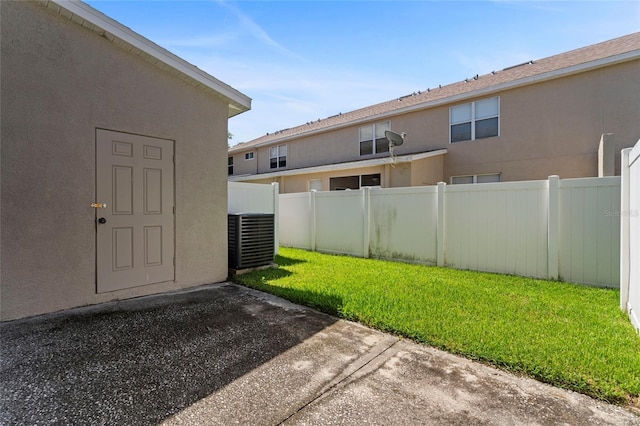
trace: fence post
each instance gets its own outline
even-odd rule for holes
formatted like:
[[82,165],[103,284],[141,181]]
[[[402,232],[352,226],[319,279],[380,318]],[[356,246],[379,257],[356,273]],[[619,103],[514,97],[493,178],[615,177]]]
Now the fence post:
[[621,184],[620,231],[620,308],[626,312],[628,311],[630,284],[630,198],[631,194],[630,189],[630,178],[629,155],[632,149],[628,148],[621,151]]
[[445,224],[445,198],[446,182],[438,182],[437,187],[437,232],[436,236],[437,252],[437,266],[441,267],[445,266],[445,232],[444,228]]
[[273,199],[273,203],[274,225],[274,253],[279,255],[279,185],[277,182],[272,182]]
[[559,176],[553,175],[548,177],[548,222],[547,226],[548,252],[548,278],[552,280],[557,280],[559,276]]
[[370,194],[371,188],[366,186],[363,190],[363,203],[364,201],[363,216],[364,227],[363,234],[363,258],[370,258],[370,251],[369,247],[370,243]]
[[310,191],[310,236],[311,242],[310,240],[311,251],[316,251],[316,192],[315,188]]

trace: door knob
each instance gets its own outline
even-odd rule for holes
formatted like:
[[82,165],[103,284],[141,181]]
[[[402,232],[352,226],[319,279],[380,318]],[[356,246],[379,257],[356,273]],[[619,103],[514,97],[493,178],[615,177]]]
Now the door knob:
[[98,219],[98,223],[103,224],[107,223],[106,222],[106,219],[103,217],[102,217]]

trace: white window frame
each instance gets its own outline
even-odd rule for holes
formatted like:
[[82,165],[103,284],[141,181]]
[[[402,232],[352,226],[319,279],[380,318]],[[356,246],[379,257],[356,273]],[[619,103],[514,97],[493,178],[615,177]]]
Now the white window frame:
[[[286,144],[282,145],[273,146],[269,147],[269,162],[271,170],[276,169],[282,169],[287,167],[287,163],[288,149]],[[272,168],[271,160],[275,158],[276,160],[276,166]],[[284,159],[285,164],[282,166],[280,166],[282,159]],[[275,156],[273,154],[275,148]],[[284,155],[282,155],[282,151],[284,151]]]
[[245,156],[245,161],[252,160],[255,158],[254,151],[249,151],[251,152],[246,152],[244,158]]
[[[449,143],[457,143],[477,140],[476,135],[476,121],[480,121],[493,118],[497,118],[497,135],[492,137],[500,137],[501,124],[500,115],[501,117],[500,102],[500,96],[493,96],[495,97],[486,98],[471,102],[452,106],[449,109]],[[477,119],[476,116],[476,103],[488,100],[495,99],[497,100],[497,114],[492,116],[484,117]],[[467,123],[470,122],[471,132],[471,139],[466,139],[458,141],[452,141],[452,131],[451,133],[452,126],[459,124]],[[466,121],[452,122],[452,109],[464,105],[470,105],[471,109],[471,116],[470,121]]]
[[498,183],[502,182],[502,174],[500,173],[482,173],[484,174],[468,175],[461,175],[451,176],[450,180],[450,184],[455,185],[457,185],[453,182],[455,177],[456,178],[472,177],[473,179],[472,185],[473,184],[477,184],[478,182],[478,177],[481,176],[498,176],[499,178],[498,182],[489,182],[492,183]]
[[[376,155],[376,154],[389,152],[388,145],[387,146],[387,150],[379,152],[377,152],[376,147],[376,140],[381,138],[376,138],[376,126],[386,125],[388,130],[391,130],[391,121],[385,121],[371,124],[364,126],[360,126],[358,129],[358,138],[359,142],[358,147],[359,155],[362,156]],[[369,140],[367,139],[361,139],[361,129],[365,128],[369,128],[370,126],[372,133],[372,154],[362,154],[361,146],[362,142]]]

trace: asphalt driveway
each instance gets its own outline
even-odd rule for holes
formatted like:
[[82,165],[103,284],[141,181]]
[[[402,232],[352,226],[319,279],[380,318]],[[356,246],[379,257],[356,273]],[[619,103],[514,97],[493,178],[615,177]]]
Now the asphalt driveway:
[[355,324],[337,319],[265,294],[232,284],[208,285],[189,291],[128,300],[0,324],[0,425],[26,424],[227,425],[350,425],[363,424],[398,425],[421,424],[428,425],[497,424],[640,425],[640,417],[630,411],[507,373]]

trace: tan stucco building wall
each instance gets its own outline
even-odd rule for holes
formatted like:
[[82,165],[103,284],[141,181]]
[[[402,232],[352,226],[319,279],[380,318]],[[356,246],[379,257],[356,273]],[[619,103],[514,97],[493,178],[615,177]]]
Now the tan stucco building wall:
[[[116,299],[126,298],[225,280],[227,273],[227,186],[226,181],[227,103],[146,62],[139,57],[115,46],[107,40],[39,4],[28,2],[0,2],[1,87],[1,238],[0,319],[6,320]],[[88,205],[95,201],[96,128],[175,140],[175,281],[101,294],[96,294],[96,212]]]
[[442,179],[444,159],[444,155],[438,155],[433,157],[421,159],[411,162],[398,162],[393,165],[389,163],[375,166],[330,171],[293,174],[269,178],[252,180],[253,183],[269,184],[275,182],[279,182],[280,193],[306,192],[310,190],[310,181],[321,181],[321,191],[329,191],[331,178],[335,178],[376,174],[380,174],[380,186],[384,188],[414,186],[435,185]]
[[410,186],[416,186],[435,185],[442,180],[444,168],[444,160],[447,155],[440,155],[435,157],[418,160],[411,163],[411,182]]
[[[501,172],[504,181],[543,179],[555,174],[562,178],[589,177],[598,176],[598,148],[602,133],[615,133],[617,158],[622,148],[633,145],[640,137],[640,81],[637,77],[640,73],[640,61],[634,61],[511,90],[500,93],[500,137],[449,144],[445,164],[445,180],[455,175]],[[616,174],[620,175],[620,161],[618,157],[615,169]]]
[[[491,92],[481,96],[412,112],[364,121],[342,128],[273,143],[287,145],[287,167],[293,169],[377,158],[389,157],[388,153],[370,156],[359,156],[358,130],[363,125],[389,121],[393,130],[407,134],[403,145],[394,149],[397,156],[446,148],[442,162],[421,160],[412,162],[409,179],[397,169],[386,182],[391,186],[413,186],[435,181],[451,182],[452,176],[500,173],[502,181],[511,181],[545,179],[550,175],[558,175],[562,178],[589,177],[598,176],[598,149],[602,133],[613,133],[615,164],[615,174],[620,175],[620,149],[632,146],[640,137],[640,59],[629,61],[506,90]],[[499,96],[500,114],[500,135],[496,137],[453,143],[449,143],[449,107],[487,98]],[[257,173],[269,173],[269,146],[251,147],[258,154]],[[231,155],[242,156],[244,151],[233,149]],[[292,186],[286,186],[281,192],[292,192]],[[240,174],[257,172],[248,170]]]

